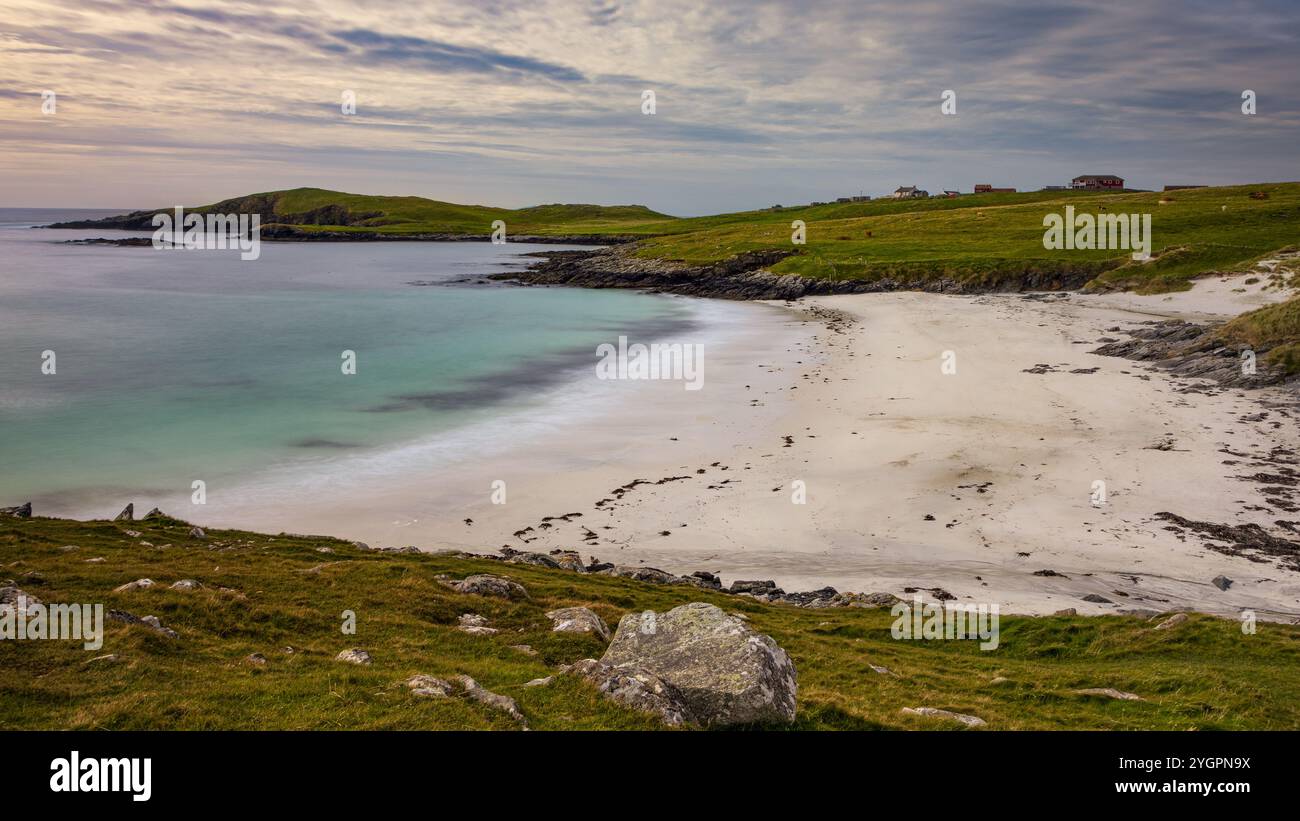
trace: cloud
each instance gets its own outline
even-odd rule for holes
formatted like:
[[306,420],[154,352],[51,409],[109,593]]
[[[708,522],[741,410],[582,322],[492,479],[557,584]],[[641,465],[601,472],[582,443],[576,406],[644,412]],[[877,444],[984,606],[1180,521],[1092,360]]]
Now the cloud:
[[[1,161],[9,204],[116,205],[123,190],[193,204],[243,192],[232,187],[346,186],[513,206],[560,200],[644,202],[671,213],[698,213],[891,190],[900,183],[968,190],[976,181],[1036,188],[1103,165],[1145,188],[1171,181],[1216,183],[1294,177],[1300,122],[1300,9],[1294,2],[1167,0],[1121,5],[1093,0],[964,3],[935,0],[884,0],[867,6],[855,0],[713,0],[624,0],[379,4],[365,0],[232,0],[219,6],[187,0],[8,0],[0,44]],[[59,115],[43,118],[24,88],[59,91]],[[1260,112],[1252,119],[1240,114],[1240,91],[1257,90]],[[940,114],[940,93],[957,91],[958,116]],[[357,94],[357,114],[345,117],[338,107],[344,89]],[[657,114],[640,113],[644,89],[657,92]]]

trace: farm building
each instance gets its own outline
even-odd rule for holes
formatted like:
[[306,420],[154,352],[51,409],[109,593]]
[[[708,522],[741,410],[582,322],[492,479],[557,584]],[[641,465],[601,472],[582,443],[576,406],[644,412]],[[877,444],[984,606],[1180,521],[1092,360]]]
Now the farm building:
[[1103,174],[1101,175],[1083,175],[1075,177],[1072,181],[1071,188],[1076,189],[1101,190],[1122,190],[1124,186],[1124,179],[1115,175]]

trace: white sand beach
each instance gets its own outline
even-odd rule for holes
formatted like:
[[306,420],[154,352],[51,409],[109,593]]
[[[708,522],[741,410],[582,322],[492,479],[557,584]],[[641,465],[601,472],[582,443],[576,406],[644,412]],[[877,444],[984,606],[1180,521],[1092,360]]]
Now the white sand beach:
[[[1230,615],[1249,608],[1265,619],[1300,618],[1300,574],[1206,548],[1198,535],[1171,532],[1154,514],[1166,511],[1191,519],[1231,525],[1254,522],[1281,536],[1273,521],[1300,516],[1267,508],[1256,483],[1240,480],[1249,458],[1279,446],[1300,451],[1300,432],[1289,410],[1260,404],[1283,399],[1276,391],[1178,393],[1180,381],[1134,361],[1088,354],[1109,331],[1162,316],[1228,316],[1243,311],[1241,291],[1209,280],[1194,291],[1167,297],[1052,295],[1033,300],[1019,295],[964,297],[914,293],[852,295],[811,299],[797,305],[752,306],[754,327],[707,351],[706,389],[686,392],[680,382],[604,382],[614,392],[545,432],[424,476],[376,479],[361,495],[297,507],[289,523],[283,510],[240,514],[240,524],[343,535],[378,544],[493,551],[503,546],[543,552],[561,547],[620,564],[642,564],[680,573],[706,569],[734,579],[773,579],[787,591],[833,587],[861,592],[940,588],[963,600],[1000,603],[1005,612],[1042,613],[1073,607],[1082,613],[1187,608]],[[496,478],[507,482],[507,503],[491,504],[489,486]],[[1094,504],[1094,482],[1105,482],[1105,505]],[[946,350],[955,356],[956,373],[940,369]],[[1234,580],[1228,591],[1210,584],[1220,574]],[[795,482],[806,488],[806,504],[794,503]],[[1098,594],[1114,604],[1082,602],[1086,594]],[[826,325],[828,313],[853,320]]]

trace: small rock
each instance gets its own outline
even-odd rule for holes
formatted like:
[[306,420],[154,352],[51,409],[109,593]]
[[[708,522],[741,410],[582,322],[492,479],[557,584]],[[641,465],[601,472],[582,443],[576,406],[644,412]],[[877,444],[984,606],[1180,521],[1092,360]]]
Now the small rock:
[[102,563],[106,561],[105,557],[94,557],[83,560],[87,563]]
[[1114,688],[1088,688],[1075,690],[1074,692],[1081,695],[1089,695],[1102,696],[1120,700],[1141,701],[1145,700],[1136,694],[1120,691]]
[[467,613],[460,616],[459,619],[458,629],[463,632],[473,635],[490,635],[497,634],[498,630],[487,626],[488,621],[483,615]]
[[447,697],[451,695],[453,687],[448,681],[428,675],[418,674],[405,681],[406,686],[411,690],[413,695],[424,697]]
[[879,665],[869,663],[868,665],[872,670],[878,674],[899,677],[898,674],[886,667]]
[[605,622],[593,611],[585,607],[570,607],[549,611],[545,614],[553,621],[552,632],[583,633],[590,633],[595,635],[603,641],[608,641],[610,637],[610,631]]
[[1004,684],[1009,682],[1008,678],[1002,676],[998,676],[989,681],[990,685],[999,685]]
[[207,535],[203,529],[197,526],[192,526],[189,532],[190,538],[202,539],[206,539]]
[[458,593],[491,596],[509,599],[530,599],[528,592],[522,585],[507,578],[488,574],[473,574],[461,581],[450,584]]
[[1072,607],[1056,611],[1053,615],[1060,616],[1077,616],[1077,609]]
[[1097,594],[1089,594],[1082,597],[1082,600],[1093,603],[1099,603],[1112,604],[1112,601],[1104,597]]
[[367,651],[361,649],[351,648],[340,652],[336,657],[336,661],[342,661],[360,665],[368,665],[372,664],[373,660],[371,656]]
[[113,609],[108,611],[106,615],[108,619],[128,624],[138,624],[146,626],[157,632],[170,638],[177,638],[178,634],[175,630],[165,627],[157,617],[152,615],[139,617],[126,611]]
[[1221,575],[1214,578],[1211,583],[1216,587],[1222,591],[1226,591],[1234,582],[1226,576]]
[[915,708],[905,707],[901,711],[906,714],[949,719],[961,722],[967,726],[974,727],[986,726],[986,721],[976,716],[957,713],[946,710],[928,707]]
[[457,677],[468,696],[474,700],[494,708],[508,713],[513,718],[526,726],[526,719],[519,709],[515,700],[509,697],[494,693],[483,688],[473,679],[467,675],[462,674]]
[[510,648],[529,656],[537,656],[538,652],[530,646],[525,644],[518,645],[511,645]]
[[88,660],[87,663],[105,662],[106,663],[115,663],[120,660],[120,656],[117,654],[106,654],[94,657]]
[[1189,617],[1184,613],[1176,613],[1157,625],[1154,629],[1159,630],[1166,630],[1177,626],[1187,621]]
[[553,680],[555,676],[545,676],[547,677],[533,679],[521,686],[528,687],[548,686]]
[[133,503],[128,503],[124,509],[115,517],[114,521],[133,521],[134,517],[134,510]]
[[153,508],[142,517],[142,520],[151,520],[163,518],[164,514],[157,507]]
[[41,600],[36,597],[13,585],[0,586],[0,611],[11,610],[16,614],[21,599],[25,610],[30,616],[40,612]]
[[142,578],[119,586],[112,592],[121,593],[134,592],[152,587],[156,584],[153,580],[146,578]]
[[263,666],[267,664],[267,659],[262,653],[253,653],[245,657],[245,661],[250,664],[257,666]]
[[204,586],[202,584],[193,579],[181,579],[171,584],[169,589],[189,591],[200,589]]

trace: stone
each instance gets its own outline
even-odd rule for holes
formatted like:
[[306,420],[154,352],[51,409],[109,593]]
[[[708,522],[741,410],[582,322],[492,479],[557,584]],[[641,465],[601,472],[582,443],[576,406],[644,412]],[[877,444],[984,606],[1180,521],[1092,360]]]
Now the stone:
[[1187,613],[1176,613],[1157,625],[1154,629],[1159,630],[1167,630],[1182,624],[1188,620]]
[[0,586],[0,611],[11,610],[16,614],[21,601],[23,608],[29,616],[40,612],[41,600],[29,593],[13,585]]
[[1221,575],[1214,578],[1211,583],[1221,591],[1226,591],[1234,582],[1226,576]]
[[681,694],[677,689],[656,675],[641,667],[633,665],[617,666],[593,659],[583,659],[565,668],[564,673],[581,677],[593,685],[606,698],[626,707],[655,715],[667,726],[680,726],[693,720]]
[[457,676],[468,697],[495,709],[504,711],[517,721],[526,726],[526,719],[519,709],[515,700],[509,697],[494,693],[483,688],[472,678],[467,675],[462,674]]
[[509,556],[505,559],[509,563],[534,565],[553,569],[559,569],[560,565],[556,560],[544,554],[532,552],[520,552]]
[[982,719],[972,715],[962,714],[946,710],[928,707],[913,708],[905,707],[900,711],[906,714],[955,720],[969,727],[979,727],[986,726],[986,722]]
[[578,573],[586,573],[587,569],[580,557],[576,552],[565,551],[553,555],[556,562],[560,568]]
[[1108,688],[1094,688],[1078,689],[1074,691],[1076,694],[1102,696],[1120,700],[1129,700],[1142,701],[1146,700],[1135,694],[1121,691],[1114,688],[1106,687]]
[[146,513],[142,518],[144,521],[164,518],[164,515],[159,508],[155,507]]
[[193,579],[181,579],[170,585],[170,589],[177,590],[190,591],[200,589],[204,586],[202,584]]
[[21,505],[10,507],[0,508],[0,516],[8,516],[16,518],[31,518],[32,514],[32,506],[30,501]]
[[133,503],[128,503],[124,509],[115,517],[114,521],[133,521],[134,517],[134,508]]
[[596,635],[603,641],[608,641],[610,637],[610,630],[604,621],[593,611],[585,607],[570,607],[549,611],[545,614],[553,621],[552,632],[581,633],[588,633]]
[[367,651],[356,648],[352,648],[341,651],[336,657],[336,660],[361,665],[369,665],[373,663],[373,658]]
[[612,570],[598,572],[628,578],[643,582],[659,584],[686,584],[683,580],[672,574],[656,568],[649,567],[615,566]]
[[755,632],[745,622],[710,604],[698,602],[677,607],[665,613],[630,613],[623,617],[601,661],[614,666],[640,668],[677,689],[692,720],[704,725],[792,722],[796,712],[797,672],[787,653],[768,636]]
[[113,592],[120,593],[134,592],[152,587],[156,584],[153,580],[146,578],[142,578],[124,584],[114,588]]
[[487,626],[488,620],[483,615],[467,613],[459,617],[458,629],[463,632],[473,635],[490,635],[497,634],[498,630]]
[[157,617],[152,615],[139,617],[126,611],[114,609],[108,611],[106,615],[108,619],[128,624],[143,625],[169,638],[177,638],[178,634],[175,630],[165,627]]
[[463,580],[450,584],[458,593],[491,596],[509,599],[529,599],[530,597],[526,589],[521,585],[508,578],[489,574],[475,574],[467,577]]
[[777,587],[774,581],[770,580],[758,581],[749,581],[737,580],[732,583],[728,591],[733,594],[742,593],[747,593],[759,595],[782,595],[784,591]]
[[105,557],[93,557],[83,560],[87,563],[103,563],[106,561]]
[[1082,600],[1088,602],[1102,604],[1112,604],[1112,601],[1104,597],[1097,594],[1089,594],[1082,597]]
[[537,656],[538,652],[529,645],[523,644],[511,645],[510,648],[529,656]]
[[1073,616],[1077,615],[1077,609],[1072,607],[1056,611],[1053,615],[1060,616]]
[[527,682],[521,686],[532,688],[530,687],[548,686],[553,680],[555,676],[547,676],[540,678],[534,679]]
[[192,526],[189,532],[190,538],[202,539],[206,539],[207,535],[203,529],[197,526]]
[[267,658],[261,653],[253,653],[246,656],[245,660],[246,662],[255,666],[265,666],[267,663]]
[[452,694],[453,686],[445,680],[424,674],[418,674],[405,681],[406,686],[411,690],[413,695],[424,697],[447,697]]

